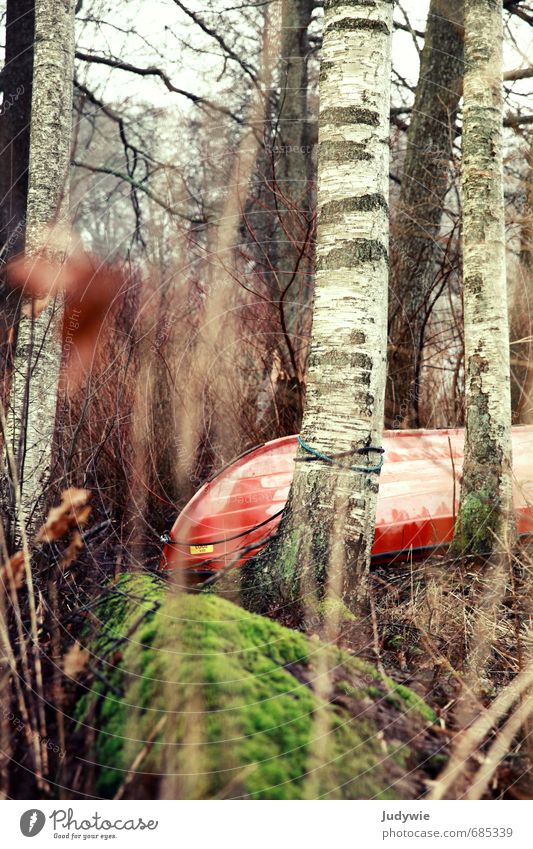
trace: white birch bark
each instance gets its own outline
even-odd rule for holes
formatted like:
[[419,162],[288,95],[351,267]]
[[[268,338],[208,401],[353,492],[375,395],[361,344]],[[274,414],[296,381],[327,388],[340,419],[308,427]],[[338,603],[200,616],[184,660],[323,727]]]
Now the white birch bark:
[[460,507],[454,544],[462,550],[473,551],[491,550],[507,543],[512,496],[511,481],[511,429],[509,339],[506,282],[502,149],[503,94],[502,85],[502,45],[503,41],[502,0],[465,0],[465,57],[462,185],[463,203],[464,322],[466,369],[466,439]]
[[[25,251],[27,255],[32,256],[43,252],[56,262],[63,260],[64,253],[58,241],[57,231],[68,219],[68,181],[72,132],[73,71],[74,63],[74,0],[37,0],[35,7],[35,38],[30,151]],[[61,306],[57,299],[51,301],[42,314],[35,319],[23,314],[19,320],[8,416],[8,434],[16,459],[20,490],[20,507],[25,521],[39,520],[49,475],[54,432],[61,353],[59,326]]]
[[[301,436],[312,447],[326,456],[347,452],[343,462],[358,467],[375,465],[379,458],[377,454],[361,455],[356,451],[370,445],[380,447],[382,434],[387,336],[389,119],[391,59],[392,4],[391,0],[326,0],[320,83],[317,266],[306,405]],[[267,578],[282,599],[296,602],[302,576],[308,565],[317,572],[327,572],[334,531],[341,534],[347,573],[346,589],[350,592],[357,577],[368,567],[373,539],[379,475],[373,472],[361,473],[320,460],[311,462],[297,462],[287,510],[273,554],[275,562],[266,568]],[[338,519],[339,504],[344,512],[341,523]],[[300,458],[310,456],[301,449]]]

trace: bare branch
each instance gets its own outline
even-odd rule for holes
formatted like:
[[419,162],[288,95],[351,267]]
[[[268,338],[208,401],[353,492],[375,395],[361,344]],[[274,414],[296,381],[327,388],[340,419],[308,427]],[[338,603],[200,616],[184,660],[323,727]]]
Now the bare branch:
[[139,67],[123,61],[110,57],[77,50],[75,55],[77,59],[90,63],[101,64],[117,69],[145,77],[150,76],[159,78],[164,84],[168,91],[181,95],[192,102],[196,105],[206,107],[227,115],[240,124],[244,124],[243,119],[230,110],[203,97],[175,86],[165,72],[154,66],[144,67]]
[[72,165],[89,171],[93,173],[101,173],[113,176],[127,183],[137,190],[142,192],[167,212],[191,223],[199,225],[207,223],[205,218],[194,218],[186,214],[180,209],[167,203],[147,186],[144,182],[140,182],[135,180],[127,174],[107,166],[97,166],[77,160],[73,160]]
[[533,66],[528,68],[515,69],[504,73],[503,79],[506,81],[514,81],[533,77]]
[[179,0],[174,0],[175,4],[189,17],[199,26],[202,31],[217,42],[227,56],[239,65],[255,84],[257,84],[257,77],[252,67],[247,62],[237,55],[220,34],[212,28],[208,26],[206,22],[198,14],[187,7]]

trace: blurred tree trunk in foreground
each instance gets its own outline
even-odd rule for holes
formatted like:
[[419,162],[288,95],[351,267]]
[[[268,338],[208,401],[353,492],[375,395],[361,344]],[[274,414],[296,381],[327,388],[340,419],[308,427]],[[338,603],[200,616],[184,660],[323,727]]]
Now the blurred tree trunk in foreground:
[[[31,257],[42,254],[59,266],[64,256],[65,233],[53,232],[49,229],[68,222],[68,182],[72,133],[73,70],[74,58],[74,0],[39,0],[35,12],[35,38],[26,234],[25,245],[26,254]],[[7,434],[15,459],[20,495],[21,516],[25,522],[37,522],[44,506],[52,453],[61,353],[60,336],[58,329],[61,313],[60,298],[52,297],[45,308],[37,317],[32,302],[27,301],[19,322],[14,360]]]
[[415,100],[407,137],[407,148],[401,178],[401,190],[396,214],[394,238],[391,243],[391,277],[389,335],[390,340],[386,405],[387,427],[423,427],[419,417],[420,381],[425,328],[431,307],[431,294],[436,275],[436,262],[441,252],[439,237],[444,202],[449,186],[450,164],[463,71],[463,0],[431,0]]
[[503,21],[501,0],[465,0],[465,58],[462,179],[463,201],[464,323],[466,378],[466,423],[465,450],[460,505],[455,535],[455,545],[462,551],[487,551],[507,545],[512,498],[511,475],[511,426],[509,340],[507,305],[502,150],[503,93],[502,82]]
[[327,457],[343,456],[331,463],[300,447],[288,505],[278,537],[252,567],[262,606],[283,603],[298,609],[305,605],[306,584],[325,583],[332,557],[344,571],[344,589],[349,594],[368,566],[373,539],[378,478],[373,468],[379,467],[385,376],[388,264],[389,85],[391,53],[392,5],[386,0],[379,0],[370,8],[359,0],[331,1],[325,3],[324,35],[320,81],[317,268],[306,407],[301,435],[307,446]]

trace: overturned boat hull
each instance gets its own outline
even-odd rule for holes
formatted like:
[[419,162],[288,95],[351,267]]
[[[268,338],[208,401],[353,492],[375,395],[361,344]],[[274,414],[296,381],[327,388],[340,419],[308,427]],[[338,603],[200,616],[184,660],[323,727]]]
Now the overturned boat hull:
[[[163,552],[161,568],[213,572],[231,566],[240,566],[262,548],[276,531],[289,493],[297,448],[297,436],[289,436],[268,442],[243,454],[204,484],[179,515],[171,531]],[[373,558],[388,561],[410,555],[419,556],[425,552],[445,545],[451,541],[459,500],[464,440],[464,429],[386,431],[383,438],[384,462],[380,477]],[[533,426],[513,427],[513,489],[518,533],[526,535],[533,534]]]

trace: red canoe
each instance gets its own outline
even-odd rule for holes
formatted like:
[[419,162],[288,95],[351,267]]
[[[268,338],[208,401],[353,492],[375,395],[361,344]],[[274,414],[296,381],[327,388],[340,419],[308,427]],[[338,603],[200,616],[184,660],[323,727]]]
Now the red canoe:
[[[297,443],[296,435],[271,441],[242,455],[203,485],[177,518],[163,552],[162,568],[216,571],[230,564],[241,565],[262,547],[278,526],[292,480]],[[384,464],[381,470],[373,557],[386,560],[411,552],[415,554],[450,542],[459,498],[459,478],[462,468],[464,433],[463,429],[390,431],[384,433]],[[514,500],[519,534],[533,534],[533,426],[513,427],[513,466]]]

